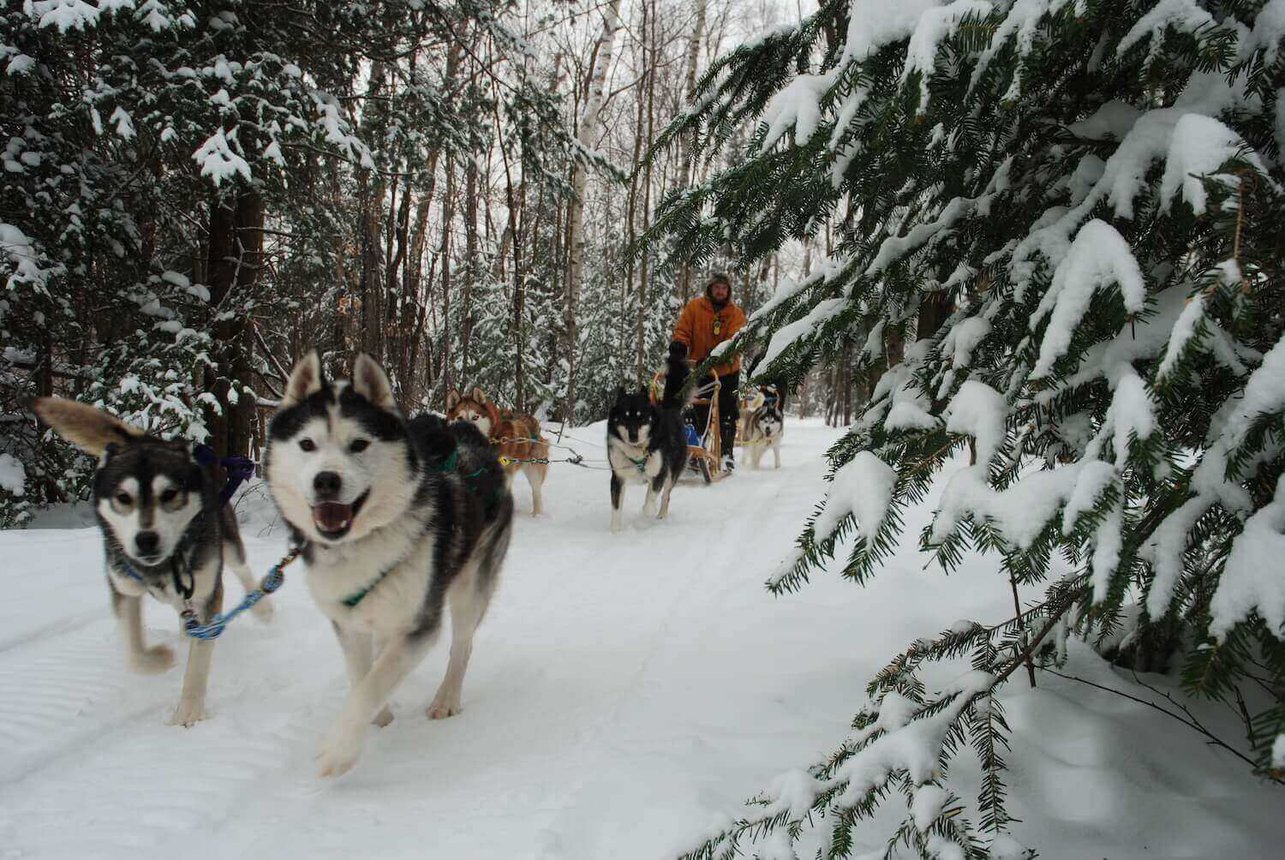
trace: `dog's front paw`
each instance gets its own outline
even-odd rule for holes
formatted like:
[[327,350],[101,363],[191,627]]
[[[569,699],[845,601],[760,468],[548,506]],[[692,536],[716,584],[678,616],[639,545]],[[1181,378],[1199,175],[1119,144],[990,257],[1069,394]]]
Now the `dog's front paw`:
[[201,703],[192,702],[181,700],[169,721],[170,725],[190,727],[205,719],[204,707]]
[[644,505],[643,512],[645,517],[650,518],[654,518],[657,513],[657,508],[654,502],[648,502]]
[[372,725],[381,728],[388,726],[394,719],[392,712],[388,706],[384,706],[376,716],[372,719]]
[[362,732],[349,730],[343,727],[337,727],[330,732],[322,743],[317,757],[318,775],[323,778],[331,778],[341,776],[349,771],[354,765],[361,752],[362,740]]
[[136,672],[143,674],[157,674],[167,671],[175,664],[175,655],[173,649],[166,645],[160,644],[131,654],[129,659],[130,667]]
[[462,709],[458,695],[444,695],[439,693],[434,699],[426,711],[428,718],[432,720],[445,719],[460,713]]

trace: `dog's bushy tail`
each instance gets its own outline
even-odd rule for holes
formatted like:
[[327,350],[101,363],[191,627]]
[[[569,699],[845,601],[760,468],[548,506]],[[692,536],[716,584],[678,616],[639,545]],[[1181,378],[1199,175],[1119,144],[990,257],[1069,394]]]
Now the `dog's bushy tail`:
[[668,368],[661,405],[661,409],[672,410],[681,409],[685,404],[683,389],[688,377],[689,372],[686,360],[671,353],[668,358],[667,364]]

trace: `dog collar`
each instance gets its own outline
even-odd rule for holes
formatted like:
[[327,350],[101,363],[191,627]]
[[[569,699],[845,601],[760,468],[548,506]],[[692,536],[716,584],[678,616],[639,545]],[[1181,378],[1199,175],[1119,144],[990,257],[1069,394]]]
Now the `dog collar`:
[[[184,600],[190,601],[195,591],[195,573],[189,568],[187,572],[187,584],[183,583],[178,560],[181,547],[177,547],[170,558],[170,571],[176,594]],[[147,588],[151,587],[149,581],[132,566],[126,558],[122,558],[123,573],[130,579],[137,582]]]
[[351,609],[356,607],[382,580],[388,576],[397,565],[396,564],[381,573],[376,579],[363,588],[340,601],[344,605]]

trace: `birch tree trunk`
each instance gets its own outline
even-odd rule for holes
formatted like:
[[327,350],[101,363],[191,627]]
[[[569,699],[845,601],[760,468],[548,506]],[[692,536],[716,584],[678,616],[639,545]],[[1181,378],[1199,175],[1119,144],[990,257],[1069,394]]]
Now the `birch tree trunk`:
[[[695,0],[695,22],[688,42],[686,64],[686,79],[684,91],[686,107],[694,103],[695,97],[700,49],[705,29],[707,0]],[[695,167],[692,161],[692,142],[690,134],[684,134],[680,141],[680,169],[682,173],[681,187],[689,189],[695,178]],[[690,263],[684,259],[679,269],[679,293],[684,304],[690,299],[692,274]]]
[[[582,279],[585,243],[584,230],[584,200],[588,176],[588,166],[580,160],[575,166],[573,176],[573,197],[568,210],[568,233],[569,259],[566,287],[564,330],[566,356],[569,366],[565,413],[569,418],[573,418],[576,399],[577,303]],[[588,96],[578,132],[578,141],[582,149],[591,151],[600,125],[600,114],[604,99],[605,82],[611,63],[616,36],[619,26],[620,0],[610,0],[604,10],[603,27],[597,43]]]
[[[645,104],[646,127],[638,130],[649,140],[653,138],[655,85],[657,58],[655,7],[654,2],[643,1],[642,6],[643,13],[642,40],[642,52],[645,64],[644,89],[638,96],[640,104]],[[636,324],[636,374],[641,381],[647,379],[646,366],[646,342],[647,316],[650,309],[649,255],[645,253],[641,256],[639,269],[638,308]],[[652,170],[653,161],[648,160],[644,169],[643,186],[643,221],[642,228],[645,235],[650,225]]]

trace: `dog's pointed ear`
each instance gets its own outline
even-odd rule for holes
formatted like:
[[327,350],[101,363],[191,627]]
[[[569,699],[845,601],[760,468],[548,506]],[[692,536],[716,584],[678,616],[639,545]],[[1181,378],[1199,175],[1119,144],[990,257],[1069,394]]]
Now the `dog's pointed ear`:
[[316,350],[311,350],[300,359],[293,368],[281,406],[285,407],[295,405],[305,400],[313,394],[321,390],[323,382],[319,355]]
[[488,402],[484,392],[480,387],[476,387],[472,390],[471,395],[472,399],[476,400],[480,404],[484,404]]
[[123,445],[142,437],[144,433],[101,410],[83,403],[56,397],[39,397],[32,402],[31,407],[38,417],[64,438],[85,452],[96,457],[101,457],[111,445]]
[[461,399],[460,391],[452,388],[447,391],[445,403],[446,409],[448,413],[455,409]]
[[368,354],[363,352],[358,355],[354,363],[352,380],[353,390],[381,409],[396,409],[396,404],[389,378],[380,365]]

